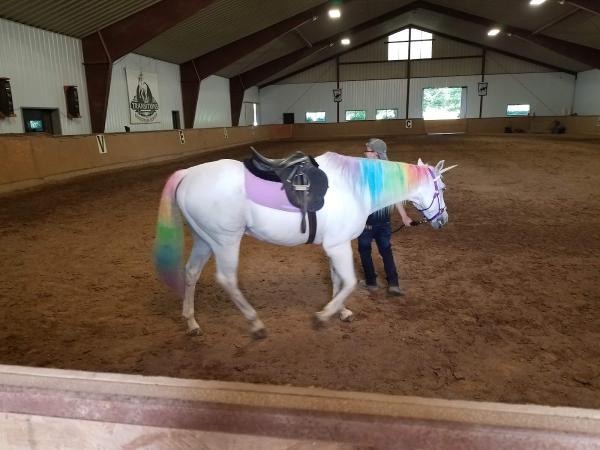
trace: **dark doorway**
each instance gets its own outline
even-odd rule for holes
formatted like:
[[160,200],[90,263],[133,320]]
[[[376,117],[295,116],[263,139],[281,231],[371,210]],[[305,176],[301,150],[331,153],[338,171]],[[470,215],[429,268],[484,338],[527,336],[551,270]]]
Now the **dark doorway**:
[[58,109],[26,108],[22,108],[22,113],[24,124],[25,133],[46,133],[56,135],[61,134],[59,114]]
[[295,122],[295,118],[294,113],[283,113],[283,123],[286,124],[292,124]]
[[172,111],[172,115],[173,127],[175,129],[181,129],[180,116],[180,115],[179,111]]

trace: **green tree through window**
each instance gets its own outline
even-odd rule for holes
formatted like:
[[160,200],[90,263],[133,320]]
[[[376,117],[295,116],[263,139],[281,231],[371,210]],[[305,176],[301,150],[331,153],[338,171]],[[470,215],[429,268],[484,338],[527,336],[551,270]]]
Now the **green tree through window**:
[[426,119],[443,119],[460,118],[461,107],[462,87],[448,87],[446,88],[425,88],[423,91],[423,100],[422,104],[423,110],[423,117]]
[[364,110],[347,110],[345,113],[346,121],[361,120],[366,120],[366,111]]

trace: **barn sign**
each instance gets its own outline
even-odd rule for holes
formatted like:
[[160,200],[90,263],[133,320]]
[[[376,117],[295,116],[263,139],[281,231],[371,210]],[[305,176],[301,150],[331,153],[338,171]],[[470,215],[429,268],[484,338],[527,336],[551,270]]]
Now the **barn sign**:
[[159,115],[159,99],[157,75],[155,73],[145,72],[138,69],[126,68],[126,73],[129,103],[130,119],[130,124],[138,124],[160,122]]
[[333,89],[333,94],[334,102],[338,103],[342,101],[342,89]]

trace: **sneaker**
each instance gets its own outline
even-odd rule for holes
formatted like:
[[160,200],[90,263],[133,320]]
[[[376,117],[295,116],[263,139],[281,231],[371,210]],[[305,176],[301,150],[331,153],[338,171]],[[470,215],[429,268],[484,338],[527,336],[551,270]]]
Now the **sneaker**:
[[398,286],[389,286],[388,291],[388,293],[394,296],[404,296],[405,294],[403,290]]
[[378,288],[378,286],[377,285],[373,285],[367,284],[365,280],[360,280],[358,284],[359,287],[363,289],[365,289],[372,292],[377,290]]

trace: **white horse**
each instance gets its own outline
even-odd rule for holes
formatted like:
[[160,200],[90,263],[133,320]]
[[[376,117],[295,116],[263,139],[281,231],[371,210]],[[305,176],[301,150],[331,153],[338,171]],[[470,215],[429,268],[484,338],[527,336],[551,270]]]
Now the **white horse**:
[[[263,324],[238,287],[237,273],[240,243],[244,233],[274,244],[293,246],[306,243],[308,231],[300,233],[301,213],[274,209],[257,203],[248,198],[247,191],[249,173],[242,162],[225,159],[199,165],[175,172],[166,183],[161,198],[154,253],[157,271],[165,283],[177,291],[183,298],[183,316],[187,322],[188,334],[200,334],[200,328],[194,317],[194,292],[202,269],[213,253],[216,259],[216,278],[249,322],[255,339],[266,336]],[[356,282],[351,243],[363,230],[369,214],[384,207],[403,201],[411,201],[433,228],[438,229],[447,223],[448,215],[443,197],[444,185],[440,175],[455,166],[444,169],[442,160],[434,167],[423,164],[421,160],[415,165],[397,162],[350,157],[328,152],[316,158],[320,168],[327,174],[329,185],[323,208],[317,211],[317,227],[314,243],[322,245],[330,260],[330,269],[333,286],[333,298],[316,316],[316,323],[324,323],[338,312],[342,320],[349,320],[353,314],[343,304],[355,287]],[[182,262],[183,250],[183,229],[179,212],[180,210],[193,234],[193,247],[184,271]]]

